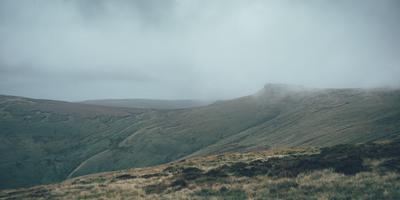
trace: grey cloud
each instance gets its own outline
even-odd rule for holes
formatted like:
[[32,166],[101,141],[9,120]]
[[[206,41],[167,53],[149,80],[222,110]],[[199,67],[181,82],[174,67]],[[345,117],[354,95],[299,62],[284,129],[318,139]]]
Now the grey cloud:
[[253,93],[268,82],[275,82],[318,87],[366,87],[399,86],[400,67],[399,46],[400,24],[399,1],[393,0],[376,1],[372,0],[301,1],[279,0],[263,1],[227,0],[223,1],[199,0],[135,0],[98,1],[62,0],[36,0],[19,1],[5,0],[0,2],[0,83],[0,93],[46,98],[73,100],[100,98],[213,98],[230,98]]

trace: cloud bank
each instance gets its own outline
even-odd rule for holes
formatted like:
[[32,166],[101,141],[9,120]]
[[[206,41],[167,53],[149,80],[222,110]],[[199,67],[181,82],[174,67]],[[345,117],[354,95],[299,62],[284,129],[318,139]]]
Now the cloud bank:
[[267,82],[303,85],[313,87],[365,87],[400,86],[400,81],[400,9],[400,2],[395,0],[340,0],[336,1],[320,0],[305,0],[293,1],[287,0],[255,1],[235,0],[136,0],[96,1],[82,0],[28,0],[24,1],[4,0],[0,2],[0,93],[52,99],[77,100],[100,98],[150,98],[173,99],[218,99],[231,98],[254,93]]

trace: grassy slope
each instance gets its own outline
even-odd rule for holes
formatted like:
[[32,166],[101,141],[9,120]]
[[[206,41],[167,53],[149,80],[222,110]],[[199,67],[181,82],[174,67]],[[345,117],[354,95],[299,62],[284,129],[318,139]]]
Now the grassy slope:
[[280,149],[242,153],[227,153],[218,155],[195,157],[181,161],[148,168],[141,168],[97,174],[74,178],[58,184],[39,186],[25,189],[0,191],[0,198],[8,199],[20,199],[27,198],[38,199],[42,198],[49,199],[96,199],[100,198],[105,199],[219,199],[377,199],[400,199],[400,140],[396,139],[355,145],[339,145],[321,149],[315,148],[298,148]]
[[400,91],[379,91],[349,90],[285,91],[285,89],[272,87],[265,90],[256,95],[218,103],[205,107],[193,109],[176,111],[168,111],[158,115],[158,120],[151,126],[135,132],[117,147],[85,163],[75,175],[81,175],[96,172],[92,169],[103,171],[122,169],[131,166],[140,167],[158,164],[178,159],[184,156],[203,155],[228,151],[246,151],[254,149],[301,146],[324,146],[345,143],[353,143],[370,141],[382,138],[390,138],[398,135],[400,128]]
[[258,149],[311,145],[324,146],[345,143],[365,142],[381,138],[390,138],[398,135],[400,128],[400,92],[391,90],[368,91],[364,90],[306,90],[282,86],[268,85],[258,94],[229,101],[223,101],[204,107],[188,109],[162,111],[133,109],[111,108],[61,102],[26,99],[6,97],[1,98],[0,113],[0,136],[1,146],[0,152],[2,159],[0,166],[0,176],[2,180],[0,187],[14,187],[58,181],[67,178],[97,172],[155,165],[179,159],[186,156],[200,155],[231,151],[246,151]]
[[288,96],[277,101],[269,103],[268,106],[278,109],[279,115],[272,119],[263,122],[257,125],[219,141],[213,145],[201,150],[194,154],[202,154],[230,150],[288,146],[300,146],[304,145],[319,146],[333,145],[343,143],[354,143],[374,140],[379,138],[392,137],[398,135],[400,131],[400,91],[388,91],[340,90],[324,90],[309,93],[307,96],[301,93]]
[[3,96],[0,99],[0,114],[1,118],[0,123],[1,130],[0,135],[0,172],[0,188],[7,187],[18,187],[64,180],[74,168],[89,157],[118,144],[123,139],[133,130],[140,127],[143,120],[147,121],[148,117],[141,111],[135,110],[131,110],[127,111],[102,107],[96,107],[62,102],[38,100],[15,97]]

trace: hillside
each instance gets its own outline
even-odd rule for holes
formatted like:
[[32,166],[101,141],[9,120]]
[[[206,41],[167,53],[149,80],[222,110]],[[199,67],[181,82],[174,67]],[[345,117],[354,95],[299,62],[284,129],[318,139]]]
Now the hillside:
[[371,90],[359,89],[312,89],[282,85],[269,84],[256,94],[227,101],[220,101],[204,107],[174,110],[166,110],[119,108],[53,101],[28,99],[19,97],[1,96],[0,101],[0,138],[1,144],[0,188],[9,188],[61,181],[67,178],[98,172],[156,165],[188,157],[231,152],[243,152],[274,148],[308,146],[328,146],[346,143],[352,144],[377,140],[394,138],[400,134],[400,90],[378,89]]
[[204,106],[208,105],[212,103],[211,101],[191,100],[167,100],[147,99],[100,99],[96,100],[89,100],[78,102],[84,104],[97,105],[115,107],[133,108],[154,109],[180,109],[198,107]]
[[145,110],[123,110],[104,107],[79,104],[73,104],[66,102],[30,99],[10,96],[0,96],[0,158],[0,188],[18,187],[64,180],[74,168],[91,156],[118,144],[121,139],[127,137],[131,131],[141,127],[149,118]]
[[135,199],[293,199],[399,199],[400,177],[400,141],[398,138],[393,140],[384,140],[354,145],[340,145],[322,148],[296,148],[280,149],[242,153],[227,153],[219,155],[196,157],[158,166],[146,168],[140,168],[90,175],[71,179],[58,184],[39,186],[25,189],[0,191],[0,199]]

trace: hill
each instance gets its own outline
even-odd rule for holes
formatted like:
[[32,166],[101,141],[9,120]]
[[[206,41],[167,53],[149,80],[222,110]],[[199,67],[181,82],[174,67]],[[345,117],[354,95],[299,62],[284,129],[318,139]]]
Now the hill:
[[132,169],[91,175],[74,178],[58,184],[46,185],[23,189],[0,191],[0,198],[5,199],[143,199],[399,199],[400,175],[400,139],[384,140],[354,145],[349,144],[322,148],[296,148],[280,149],[242,153],[227,153],[218,155],[195,157],[180,161],[153,167]]
[[61,181],[65,179],[92,173],[138,167],[152,166],[188,157],[216,154],[227,152],[241,152],[288,147],[311,146],[321,147],[342,144],[352,144],[398,137],[400,129],[400,91],[387,89],[312,89],[282,85],[270,85],[266,86],[256,94],[232,100],[222,101],[203,107],[173,110],[118,108],[55,101],[37,100],[18,97],[2,96],[0,102],[0,125],[1,157],[0,170],[1,188],[19,187]]
[[66,102],[32,99],[9,96],[0,96],[0,158],[0,188],[9,187],[18,187],[64,180],[73,169],[89,157],[115,145],[122,138],[127,137],[130,131],[140,127],[141,119],[147,119],[147,112],[143,110],[124,110],[112,108],[79,104],[74,104]]
[[208,105],[212,103],[211,101],[191,100],[167,100],[147,99],[101,99],[97,100],[88,100],[80,102],[78,103],[86,104],[106,106],[115,107],[135,108],[152,109],[180,109],[198,107],[204,106]]

